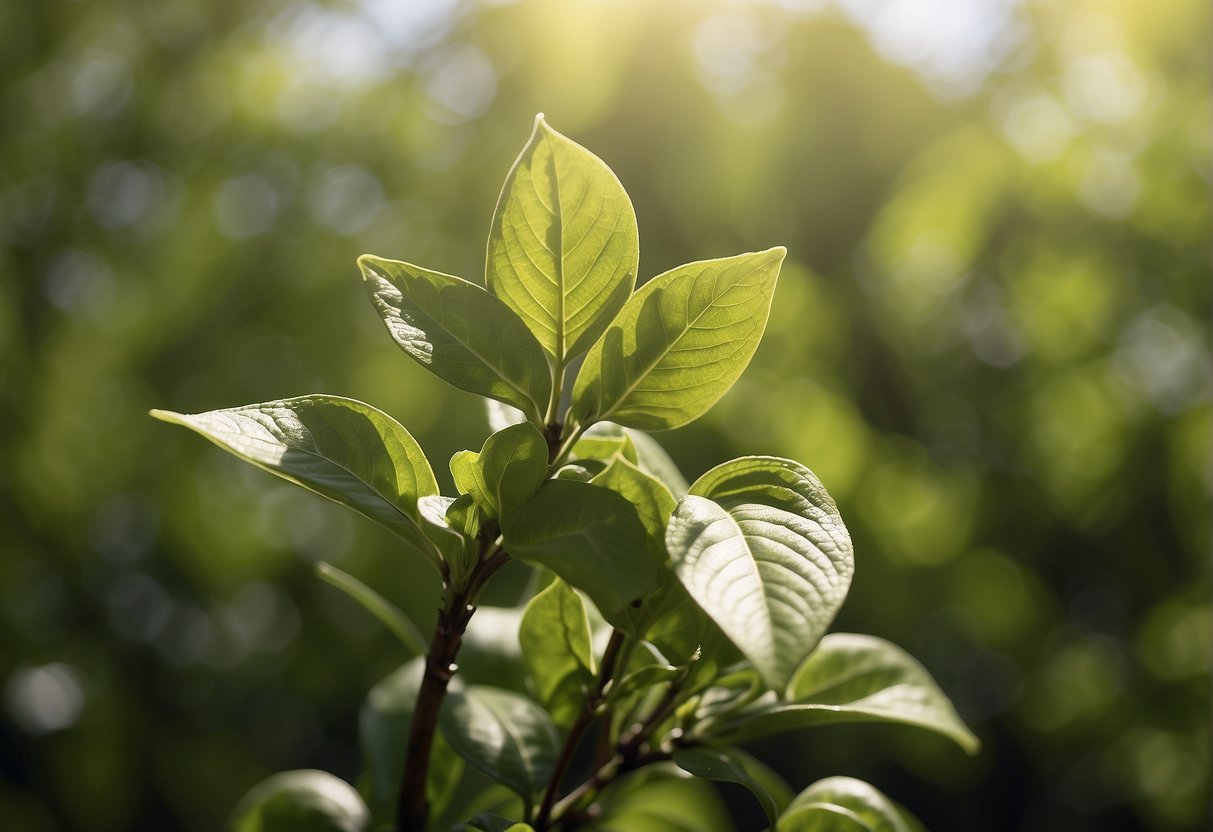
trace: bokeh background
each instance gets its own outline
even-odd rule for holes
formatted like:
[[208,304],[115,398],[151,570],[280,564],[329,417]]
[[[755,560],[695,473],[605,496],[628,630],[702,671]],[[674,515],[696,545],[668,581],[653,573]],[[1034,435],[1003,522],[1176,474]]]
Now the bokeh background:
[[[536,112],[607,160],[630,192],[640,222],[642,279],[683,262],[785,244],[790,251],[765,342],[739,386],[699,423],[661,437],[688,476],[746,452],[786,455],[812,466],[835,496],[856,540],[857,578],[835,629],[877,633],[906,647],[927,665],[986,743],[976,759],[910,728],[844,726],[801,733],[756,747],[798,788],[834,772],[869,778],[938,830],[1193,830],[1207,828],[1209,809],[1209,348],[1210,8],[1203,0],[805,0],[662,2],[648,0],[47,2],[0,3],[0,826],[7,830],[215,830],[251,784],[277,769],[316,767],[357,778],[356,714],[365,690],[405,659],[390,635],[311,572],[323,558],[371,583],[428,627],[439,591],[429,569],[400,556],[381,530],[146,416],[152,406],[191,412],[312,392],[348,394],[385,408],[421,439],[446,485],[445,459],[486,436],[480,401],[431,379],[388,340],[360,285],[353,258],[368,251],[479,279],[492,206]],[[757,828],[754,805],[727,791],[742,828]],[[488,600],[513,604],[520,576],[513,575]]]

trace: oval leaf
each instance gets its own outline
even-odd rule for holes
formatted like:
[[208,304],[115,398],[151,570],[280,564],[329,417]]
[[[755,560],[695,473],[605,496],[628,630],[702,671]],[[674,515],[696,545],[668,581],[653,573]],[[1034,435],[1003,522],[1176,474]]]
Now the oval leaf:
[[551,392],[550,371],[541,347],[520,319],[502,301],[484,289],[462,279],[398,261],[363,255],[357,260],[368,292],[393,339],[407,354],[455,387],[513,405],[539,425]]
[[791,790],[776,773],[741,749],[708,747],[677,749],[673,755],[674,762],[682,769],[695,776],[718,782],[736,783],[746,788],[758,799],[768,820],[772,825],[792,799]]
[[418,527],[417,498],[438,493],[437,483],[422,450],[406,429],[386,414],[362,402],[336,396],[312,395],[190,415],[160,410],[150,411],[154,418],[188,427],[231,453],[274,474],[349,507],[393,531],[436,563],[438,556]]
[[751,360],[765,327],[778,274],[786,249],[778,247],[761,252],[687,264],[654,278],[636,292],[587,355],[574,386],[572,411],[581,425],[605,419],[644,430],[662,430],[686,424],[706,412],[734,383]]
[[833,502],[810,470],[792,461],[769,457],[746,457],[715,467],[693,484],[672,515],[665,540],[677,575],[693,598],[755,666],[771,689],[783,691],[792,675],[821,639],[846,595],[853,568],[851,540]]
[[811,785],[796,797],[781,816],[776,826],[776,832],[919,832],[921,825],[903,809],[868,783],[854,778],[840,776],[827,778]]
[[646,532],[632,504],[612,491],[589,484],[570,480],[555,480],[544,485],[535,496],[503,524],[504,546],[513,557],[549,568],[574,587],[586,592],[610,622],[625,629],[632,627],[631,603],[658,589],[660,576],[659,564],[648,550]]
[[557,367],[564,367],[598,338],[631,294],[636,280],[639,246],[635,214],[623,186],[601,159],[548,126],[540,113],[530,139],[508,175],[495,212],[489,238],[486,269],[486,286],[522,318]]
[[449,694],[440,714],[440,726],[449,744],[473,767],[516,792],[528,803],[550,778],[559,749],[560,740],[555,726],[546,712],[530,699],[515,693],[486,686],[470,686],[461,692],[455,690]]
[[503,429],[489,436],[479,453],[468,451],[459,452],[452,458],[450,467],[459,493],[470,494],[483,509],[487,517],[500,517],[507,514],[530,498],[546,478],[548,465],[548,446],[543,434],[531,422],[524,422]]
[[739,741],[801,727],[840,722],[889,722],[918,726],[949,737],[971,755],[979,750],[980,742],[957,715],[951,703],[922,665],[900,648],[880,638],[866,635],[839,633],[827,635],[789,683],[786,703],[768,702],[740,714],[729,737]]
[[536,696],[547,709],[558,726],[566,728],[572,725],[583,709],[588,689],[595,683],[590,626],[586,609],[579,595],[564,581],[557,579],[530,600],[523,615],[519,635],[522,651]]
[[294,770],[272,775],[249,791],[236,807],[231,823],[232,832],[363,832],[371,827],[371,815],[361,797],[351,785],[329,773],[317,770]]

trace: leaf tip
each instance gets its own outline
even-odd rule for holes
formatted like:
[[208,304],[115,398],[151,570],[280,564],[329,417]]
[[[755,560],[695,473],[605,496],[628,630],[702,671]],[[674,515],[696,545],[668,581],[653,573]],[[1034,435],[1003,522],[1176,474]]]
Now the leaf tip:
[[148,411],[149,416],[160,421],[168,423],[179,423],[183,414],[161,409],[153,408]]

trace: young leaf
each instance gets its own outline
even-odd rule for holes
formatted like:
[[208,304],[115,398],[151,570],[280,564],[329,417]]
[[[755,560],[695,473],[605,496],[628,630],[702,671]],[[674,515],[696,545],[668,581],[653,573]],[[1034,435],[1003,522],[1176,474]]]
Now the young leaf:
[[624,432],[634,445],[637,453],[636,463],[641,470],[665,484],[675,498],[680,498],[686,494],[689,486],[685,478],[673,460],[657,440],[642,431],[631,428],[623,428]]
[[[414,708],[424,670],[424,657],[417,657],[406,663],[378,683],[370,690],[359,714],[359,736],[367,782],[369,802],[377,817],[386,818],[394,817],[403,761]],[[439,815],[452,796],[463,772],[463,762],[440,736],[436,735],[431,753],[427,791],[433,814]]]
[[230,825],[233,832],[364,832],[371,828],[371,814],[357,791],[346,782],[324,771],[312,770],[295,770],[275,774],[258,784],[245,795],[236,808]]
[[751,359],[764,330],[780,266],[787,250],[779,246],[765,251],[683,265],[652,279],[634,294],[587,355],[574,386],[572,412],[581,425],[605,419],[644,430],[662,430],[686,424],[706,412],[733,385]]
[[453,455],[450,466],[459,493],[470,494],[488,517],[500,517],[509,513],[530,498],[546,478],[548,463],[548,447],[542,433],[529,421],[505,428],[493,434],[486,440],[480,453],[463,451]]
[[776,773],[754,758],[740,749],[702,746],[675,750],[673,761],[682,769],[695,776],[718,782],[728,782],[742,785],[756,797],[761,805],[769,823],[774,824],[777,818],[793,797],[790,789]]
[[406,615],[377,592],[353,576],[325,562],[320,562],[315,566],[317,575],[327,583],[343,592],[362,606],[388,628],[401,642],[412,656],[424,655],[427,649],[426,641],[418,629]]
[[949,737],[970,754],[978,752],[981,743],[960,719],[948,699],[920,663],[898,647],[880,638],[866,635],[840,633],[826,635],[788,685],[786,703],[768,701],[742,712],[727,732],[731,741],[739,741],[802,727],[841,722],[888,722],[914,725]]
[[560,739],[555,726],[546,712],[531,700],[521,695],[487,686],[470,686],[461,692],[451,691],[440,714],[440,726],[448,742],[474,768],[515,791],[528,803],[550,778],[559,749]]
[[188,427],[231,453],[274,474],[349,507],[393,531],[437,565],[438,555],[418,527],[417,498],[438,493],[435,477],[419,445],[399,423],[370,405],[337,396],[312,395],[190,415],[160,410],[150,411],[154,418]]
[[746,457],[722,464],[703,475],[678,504],[668,528],[666,541],[676,573],[692,597],[751,661],[771,688],[780,692],[824,634],[846,594],[853,568],[851,541],[834,504],[815,476],[804,465],[772,457]]
[[530,501],[504,520],[503,529],[506,550],[515,558],[549,568],[574,587],[586,592],[610,622],[625,629],[632,626],[631,604],[657,589],[660,576],[659,564],[647,549],[645,531],[632,504],[612,491],[589,484],[568,480],[555,480],[544,485]]
[[919,832],[923,827],[907,812],[868,783],[849,777],[830,777],[814,783],[796,797],[781,816],[775,828],[777,832]]
[[450,576],[456,585],[461,586],[463,578],[468,574],[477,557],[477,545],[474,537],[479,526],[476,506],[471,496],[465,495],[458,498],[431,495],[419,499],[418,506],[422,531],[441,554],[450,571]]
[[541,347],[520,319],[501,300],[480,287],[462,279],[398,261],[364,255],[357,259],[369,294],[393,339],[407,354],[455,387],[515,406],[540,425],[551,391],[550,371]]
[[572,725],[583,709],[587,691],[594,683],[594,665],[589,621],[581,597],[564,581],[557,579],[530,600],[523,615],[519,636],[524,659],[537,697],[547,709],[558,726],[566,728]]
[[495,212],[489,238],[486,269],[486,285],[524,320],[559,369],[588,348],[625,303],[635,284],[639,251],[638,234],[633,207],[622,185],[603,161],[550,127],[539,114],[530,139],[508,175]]

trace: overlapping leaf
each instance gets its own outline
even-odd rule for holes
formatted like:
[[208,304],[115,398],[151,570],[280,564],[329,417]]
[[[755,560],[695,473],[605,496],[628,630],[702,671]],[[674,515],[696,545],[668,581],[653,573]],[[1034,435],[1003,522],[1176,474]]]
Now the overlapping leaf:
[[453,455],[450,466],[456,485],[461,493],[470,495],[483,509],[486,517],[501,517],[521,505],[539,488],[546,476],[548,465],[548,446],[542,434],[531,422],[525,422],[502,429],[491,435],[484,444],[480,452],[463,451]]
[[700,416],[729,390],[751,359],[764,330],[785,248],[777,247],[765,251],[683,265],[652,279],[634,294],[587,355],[574,386],[572,412],[581,425],[604,419],[648,431],[678,427]]
[[557,579],[528,602],[518,634],[523,654],[536,696],[549,712],[557,725],[566,728],[574,722],[584,707],[588,689],[594,682],[594,664],[589,621],[581,597],[564,581]]
[[195,414],[183,414],[160,410],[150,411],[156,419],[188,427],[231,453],[281,477],[349,507],[388,528],[436,563],[438,555],[418,528],[417,498],[438,493],[437,484],[423,451],[407,430],[386,414],[362,402],[336,396],[311,395]]
[[868,783],[849,777],[830,777],[815,783],[796,796],[775,825],[776,832],[924,832],[920,823],[907,812]]

